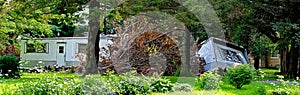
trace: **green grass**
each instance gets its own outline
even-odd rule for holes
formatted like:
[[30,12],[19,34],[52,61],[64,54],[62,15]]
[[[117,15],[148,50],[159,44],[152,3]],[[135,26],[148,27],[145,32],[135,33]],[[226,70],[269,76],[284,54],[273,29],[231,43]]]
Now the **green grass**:
[[[254,81],[247,85],[245,85],[241,88],[243,89],[237,89],[233,86],[229,84],[228,80],[225,78],[222,79],[223,82],[218,89],[214,90],[206,90],[198,91],[200,90],[195,90],[192,92],[174,92],[166,94],[156,93],[155,95],[193,95],[231,95],[259,95],[259,93],[264,93],[271,94],[271,90],[273,90],[279,88],[283,88],[285,87],[281,84],[275,85],[267,83],[257,82]],[[174,84],[175,82],[182,83],[187,83],[189,84],[194,82],[189,82],[195,79],[192,77],[184,77],[185,81],[176,81],[177,78],[172,76],[167,76],[169,77],[164,77],[170,79]],[[300,95],[300,92],[297,90],[300,89],[300,85],[287,85],[291,88],[289,88],[291,91],[293,95]],[[262,92],[264,88],[266,92]],[[193,84],[190,85],[194,86]]]
[[[257,95],[264,89],[267,91],[263,93],[268,93],[268,94],[272,93],[269,91],[280,88],[284,88],[284,86],[280,84],[274,86],[273,84],[258,82],[256,80],[252,82],[248,85],[243,86],[242,89],[237,89],[233,86],[231,86],[226,78],[222,78],[223,83],[222,84],[218,89],[214,90],[206,90],[198,91],[200,90],[195,90],[192,92],[180,92],[176,91],[176,92],[167,93],[166,95],[217,95]],[[43,73],[25,73],[18,79],[1,79],[0,77],[0,95],[5,95],[9,93],[12,92],[16,91],[19,85],[22,85],[22,83],[33,81],[37,81],[45,75],[51,76],[55,76],[67,78],[72,78],[77,80],[81,79],[79,74],[73,74],[50,72],[45,72]],[[191,85],[194,86],[195,81],[195,77],[183,77],[165,76],[164,78],[170,79],[169,80],[173,83],[186,83]],[[278,74],[279,70],[275,69],[262,69],[266,74],[264,79],[262,80],[276,80],[277,78],[276,74]],[[297,90],[300,89],[300,85],[288,85],[290,90],[291,90],[292,94],[296,95],[300,95],[300,91]],[[166,94],[160,93],[154,93],[154,95],[164,95]],[[4,93],[4,92],[8,92],[8,93]]]
[[46,75],[53,76],[68,78],[75,78],[75,79],[81,75],[75,74],[69,74],[60,72],[56,73],[58,72],[46,72],[42,73],[22,73],[24,74],[20,77],[22,78],[16,79],[6,79],[0,78],[0,95],[3,95],[8,94],[3,92],[12,92],[16,91],[19,85],[22,85],[22,83],[33,81],[36,81],[40,79],[38,78],[41,78]]
[[[274,80],[278,79],[277,75],[279,75],[280,71],[280,69],[273,69],[261,68],[261,69],[265,74],[264,78],[262,79],[265,80]],[[258,77],[260,77],[259,75]]]
[[[277,76],[279,73],[280,72],[279,69],[269,69],[263,68],[261,70],[266,73],[265,74],[264,78],[260,78],[260,76],[256,76],[257,79],[251,82],[250,84],[246,85],[243,86],[242,89],[237,89],[233,86],[229,84],[228,80],[225,78],[222,79],[223,82],[222,85],[220,85],[219,89],[215,90],[206,90],[202,91],[194,90],[194,91],[189,93],[187,92],[173,92],[168,94],[177,95],[213,95],[211,94],[218,95],[259,95],[259,92],[264,93],[271,94],[271,90],[277,89],[279,88],[283,88],[285,87],[281,84],[274,85],[269,83],[256,82],[259,80],[276,80],[278,79]],[[170,76],[164,77],[168,79],[173,83],[177,82],[180,83],[187,83],[193,86],[194,86],[194,81],[195,81],[194,77],[182,77],[181,80],[177,80],[178,78],[179,77]],[[290,92],[294,95],[300,95],[300,91],[297,90],[300,89],[300,85],[288,85],[289,90],[291,90]],[[290,80],[292,79],[285,78],[285,80]],[[262,92],[264,88],[266,92]]]

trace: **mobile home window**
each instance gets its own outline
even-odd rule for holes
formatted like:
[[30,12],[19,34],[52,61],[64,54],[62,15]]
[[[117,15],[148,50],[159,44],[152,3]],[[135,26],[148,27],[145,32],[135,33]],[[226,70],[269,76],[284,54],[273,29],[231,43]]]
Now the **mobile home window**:
[[36,44],[36,45],[32,43],[27,43],[26,45],[26,49],[25,53],[48,53],[48,43],[46,43]]
[[271,57],[274,58],[278,58],[279,56],[279,51],[275,50],[277,51],[271,51]]
[[221,53],[223,61],[224,60],[238,63],[243,63],[242,57],[241,53],[226,49],[220,48]]
[[87,44],[78,44],[78,53],[86,53],[86,50]]
[[59,53],[64,53],[64,46],[59,46]]

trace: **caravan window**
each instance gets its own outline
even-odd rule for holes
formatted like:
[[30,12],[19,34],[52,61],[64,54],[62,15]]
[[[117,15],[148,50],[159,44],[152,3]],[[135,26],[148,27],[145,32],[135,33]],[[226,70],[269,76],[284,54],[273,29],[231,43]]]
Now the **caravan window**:
[[27,43],[26,45],[26,49],[25,53],[48,53],[48,43],[38,43],[40,44]]
[[59,53],[64,53],[64,46],[59,46]]
[[78,44],[78,53],[86,53],[86,50],[87,44]]
[[279,51],[278,50],[274,51],[272,49],[271,54],[271,58],[278,58],[279,56]]
[[221,53],[223,61],[224,60],[238,63],[243,63],[242,56],[240,52],[238,52],[226,49],[222,48],[220,48]]

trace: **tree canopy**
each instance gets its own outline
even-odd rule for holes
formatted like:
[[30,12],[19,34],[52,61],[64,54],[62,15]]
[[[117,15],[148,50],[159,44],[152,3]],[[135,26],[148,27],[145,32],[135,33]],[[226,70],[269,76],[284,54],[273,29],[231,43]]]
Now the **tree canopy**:
[[78,1],[70,0],[56,0],[49,2],[46,0],[24,0],[26,1],[20,0],[1,0],[0,6],[0,22],[1,20],[0,29],[0,40],[1,38],[0,47],[2,50],[5,46],[9,46],[13,45],[18,42],[17,38],[41,38],[58,36],[58,31],[60,34],[60,36],[73,36],[74,28],[75,28],[74,23],[77,17],[72,14],[82,9],[83,5],[89,1],[87,0],[82,0]]

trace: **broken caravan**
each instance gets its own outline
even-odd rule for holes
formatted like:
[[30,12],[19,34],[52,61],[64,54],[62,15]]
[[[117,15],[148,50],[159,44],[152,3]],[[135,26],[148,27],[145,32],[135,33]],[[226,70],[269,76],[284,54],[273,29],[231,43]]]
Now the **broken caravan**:
[[226,70],[226,69],[236,65],[247,64],[249,64],[249,60],[247,55],[247,51],[241,46],[234,44],[222,39],[213,37],[210,37],[210,38],[202,43],[201,42],[201,47],[198,53],[200,56],[200,57],[204,58],[206,64],[204,66],[204,71],[212,71],[217,68],[219,69]]

